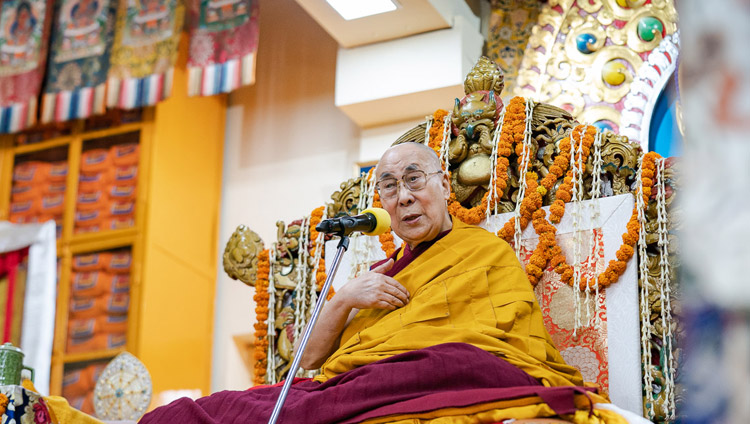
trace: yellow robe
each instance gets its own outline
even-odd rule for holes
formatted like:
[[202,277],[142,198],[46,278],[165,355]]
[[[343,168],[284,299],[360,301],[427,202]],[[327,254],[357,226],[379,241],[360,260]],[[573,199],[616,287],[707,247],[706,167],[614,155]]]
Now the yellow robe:
[[500,357],[542,382],[546,386],[583,385],[581,374],[574,368],[566,364],[552,342],[543,324],[542,314],[524,270],[508,244],[482,228],[468,225],[454,218],[451,231],[393,277],[411,292],[410,303],[393,311],[374,309],[361,310],[342,333],[340,346],[322,366],[322,373],[315,380],[321,382],[349,370],[395,355],[443,343],[455,342],[468,343]]

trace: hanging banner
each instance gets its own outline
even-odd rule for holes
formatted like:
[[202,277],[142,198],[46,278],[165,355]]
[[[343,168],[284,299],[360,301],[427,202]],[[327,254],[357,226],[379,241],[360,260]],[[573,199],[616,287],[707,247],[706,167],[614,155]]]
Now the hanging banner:
[[189,22],[190,44],[188,63],[188,96],[205,96],[232,91],[241,86],[253,84],[255,76],[255,53],[257,48],[259,28],[258,23],[258,0],[189,0]]
[[173,70],[177,56],[178,46],[184,19],[184,6],[180,0],[121,0],[117,16],[114,45],[112,49],[109,76],[107,84],[107,106],[128,109],[153,105],[167,97],[171,91]]
[[105,92],[114,27],[116,4],[115,0],[63,0],[56,4],[55,17],[52,35],[50,58],[42,103],[41,123],[57,122],[84,118],[105,112]]
[[51,8],[45,0],[4,0],[0,9],[0,134],[20,131],[35,123],[36,117],[37,101],[41,88],[46,56]]

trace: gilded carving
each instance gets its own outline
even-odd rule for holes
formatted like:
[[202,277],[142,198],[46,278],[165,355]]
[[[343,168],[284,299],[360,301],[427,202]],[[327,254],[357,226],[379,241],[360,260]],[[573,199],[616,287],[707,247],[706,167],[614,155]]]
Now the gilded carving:
[[314,285],[315,277],[310,271],[314,266],[313,259],[309,254],[310,245],[306,245],[305,227],[307,220],[295,220],[288,225],[281,221],[277,221],[277,241],[274,246],[270,268],[272,275],[268,280],[273,282],[275,303],[268,307],[274,309],[272,322],[273,336],[269,338],[273,345],[273,352],[274,359],[272,363],[275,379],[267,374],[267,383],[275,383],[284,379],[293,359],[293,348],[296,335],[298,330],[299,316],[309,314],[309,292]]
[[334,217],[344,215],[358,214],[357,205],[361,190],[361,177],[350,179],[340,184],[340,190],[333,193],[331,196],[332,203],[327,206],[327,217]]
[[496,129],[503,105],[500,95],[504,86],[504,78],[498,66],[485,57],[481,57],[467,76],[463,86],[466,96],[462,99],[456,98],[452,115],[452,130],[453,136],[448,144],[448,162],[456,165],[452,174],[452,183],[457,199],[461,202],[467,201],[472,202],[478,193],[481,199],[483,187],[489,183],[491,163],[490,155],[493,150],[492,133]]
[[277,332],[277,336],[276,351],[282,360],[277,362],[279,365],[276,372],[278,376],[284,375],[290,367],[293,359],[294,331],[295,313],[291,306],[284,306],[280,308],[277,305],[276,319],[274,323],[274,327]]
[[552,1],[543,7],[526,49],[513,93],[564,108],[582,121],[619,132],[620,113],[621,107],[617,106],[628,93],[632,82],[643,61],[643,56],[658,46],[663,36],[673,34],[676,30],[677,14],[672,0],[653,1],[647,4],[641,0],[571,0],[565,1]]
[[254,286],[257,274],[257,269],[258,255],[264,248],[263,242],[258,234],[243,225],[239,225],[233,233],[227,243],[223,255],[223,266],[225,271],[232,279],[239,280],[248,285]]
[[505,77],[506,86],[510,89],[514,86],[520,64],[522,60],[525,48],[532,33],[532,29],[536,23],[542,3],[536,0],[491,0],[491,13],[489,19],[489,29],[487,35],[486,51],[489,58],[499,65]]
[[602,139],[602,155],[603,163],[602,168],[604,172],[603,179],[605,186],[605,191],[610,186],[614,195],[628,193],[632,192],[632,186],[634,182],[640,154],[640,145],[628,141],[627,137],[617,135],[611,132],[604,132]]

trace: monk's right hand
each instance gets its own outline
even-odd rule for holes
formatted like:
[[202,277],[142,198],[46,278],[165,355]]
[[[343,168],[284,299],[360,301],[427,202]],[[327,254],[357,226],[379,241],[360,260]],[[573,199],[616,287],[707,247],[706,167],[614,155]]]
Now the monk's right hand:
[[339,300],[346,300],[350,307],[358,309],[374,309],[372,308],[393,310],[404,306],[408,303],[410,295],[406,288],[393,278],[383,274],[391,269],[395,262],[390,258],[387,262],[347,282],[337,293],[335,297],[343,296]]

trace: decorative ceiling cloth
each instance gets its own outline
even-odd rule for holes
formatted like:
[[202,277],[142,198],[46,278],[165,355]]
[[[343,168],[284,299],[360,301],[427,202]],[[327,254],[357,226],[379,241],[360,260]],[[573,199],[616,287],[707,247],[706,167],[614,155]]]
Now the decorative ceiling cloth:
[[153,105],[167,97],[171,91],[172,79],[184,17],[184,6],[180,0],[129,0],[120,2],[117,18],[114,44],[111,55],[111,61],[107,86],[107,106],[128,109]]
[[51,8],[46,0],[4,0],[0,9],[0,133],[18,132],[35,123],[36,119],[37,99],[41,89],[48,44]]
[[35,370],[35,387],[42,393],[49,393],[49,383],[56,305],[56,277],[57,273],[56,256],[56,240],[55,221],[50,221],[40,224],[15,224],[5,221],[0,221],[0,253],[14,251],[28,247],[28,258],[21,330],[21,340],[20,347],[25,353],[24,363]]
[[254,82],[255,64],[255,53],[257,48],[259,28],[258,23],[258,0],[189,0],[189,22],[190,44],[188,63],[188,96],[204,96],[229,92],[243,85],[249,85]]
[[54,24],[51,40],[50,58],[42,103],[41,123],[57,122],[86,118],[94,114],[105,113],[105,90],[110,61],[110,53],[114,31],[116,4],[115,0],[63,0],[56,4]]

